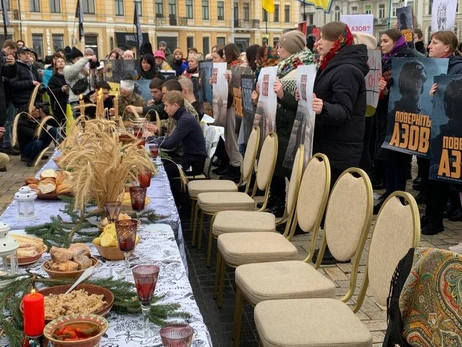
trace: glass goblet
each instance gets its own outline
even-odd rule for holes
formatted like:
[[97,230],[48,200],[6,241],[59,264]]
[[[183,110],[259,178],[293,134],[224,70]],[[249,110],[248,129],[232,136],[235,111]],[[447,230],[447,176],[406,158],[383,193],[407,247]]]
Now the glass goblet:
[[131,219],[115,221],[116,232],[119,246],[119,249],[124,252],[124,269],[120,273],[125,276],[127,280],[131,275],[129,258],[130,252],[134,250],[136,242],[136,236],[138,224],[137,220]]
[[160,331],[160,335],[162,340],[163,347],[190,347],[192,343],[193,336],[194,330],[192,327],[187,324],[179,323],[174,324],[169,324],[162,327]]
[[137,334],[146,339],[154,336],[154,330],[149,328],[149,322],[150,304],[153,297],[159,274],[160,268],[155,265],[136,265],[132,270],[138,296],[139,300],[141,304],[141,308],[143,316],[143,331]]
[[145,204],[146,194],[147,188],[145,187],[135,186],[129,188],[131,203],[132,208],[136,213],[137,219],[139,219],[139,212],[143,210],[144,210]]
[[152,176],[152,172],[150,171],[143,171],[145,172],[141,172],[138,174],[138,178],[139,186],[141,187],[145,187],[145,188],[149,187],[151,182]]
[[115,223],[118,219],[120,212],[122,204],[120,201],[109,201],[105,203],[104,202],[104,207],[108,221],[108,223]]

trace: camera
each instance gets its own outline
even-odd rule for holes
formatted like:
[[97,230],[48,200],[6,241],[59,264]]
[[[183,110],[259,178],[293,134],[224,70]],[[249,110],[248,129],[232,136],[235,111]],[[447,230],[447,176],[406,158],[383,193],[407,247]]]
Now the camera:
[[45,114],[49,115],[50,113],[50,104],[47,102],[36,102],[35,106],[37,110],[42,109]]

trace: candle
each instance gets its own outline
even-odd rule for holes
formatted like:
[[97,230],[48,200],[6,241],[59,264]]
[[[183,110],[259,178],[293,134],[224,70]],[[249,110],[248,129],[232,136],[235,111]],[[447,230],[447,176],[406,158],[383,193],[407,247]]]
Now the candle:
[[103,108],[102,89],[101,87],[98,91],[97,100],[97,117],[103,117]]
[[84,115],[85,114],[85,110],[83,96],[84,95],[80,94],[79,99],[79,103],[80,115]]
[[119,120],[119,116],[118,103],[118,93],[116,93],[114,98],[113,103],[114,112],[115,120]]
[[26,294],[23,298],[23,303],[24,331],[25,335],[30,337],[42,335],[45,324],[44,297],[41,293],[36,292],[33,289],[30,294]]

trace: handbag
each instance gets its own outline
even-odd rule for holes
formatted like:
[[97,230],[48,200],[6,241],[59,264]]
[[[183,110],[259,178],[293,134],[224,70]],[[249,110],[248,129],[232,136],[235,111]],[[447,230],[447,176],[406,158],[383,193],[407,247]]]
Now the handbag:
[[74,95],[78,95],[82,94],[87,90],[89,85],[88,80],[85,76],[84,78],[77,80],[70,88]]

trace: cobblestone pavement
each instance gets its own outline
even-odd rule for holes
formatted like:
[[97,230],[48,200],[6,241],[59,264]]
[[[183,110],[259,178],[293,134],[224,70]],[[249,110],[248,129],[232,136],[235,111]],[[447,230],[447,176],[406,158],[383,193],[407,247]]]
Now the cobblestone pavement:
[[[232,346],[232,326],[234,302],[234,271],[230,270],[227,274],[223,307],[218,309],[212,297],[215,271],[214,266],[208,269],[205,265],[205,249],[199,250],[190,247],[191,235],[189,228],[189,206],[182,206],[180,213],[186,242],[191,282],[197,302],[200,308],[211,334],[214,346]],[[14,194],[23,183],[24,177],[34,175],[38,168],[29,168],[17,157],[11,157],[11,162],[7,165],[8,172],[0,172],[0,212],[6,208],[13,198]],[[374,347],[381,346],[386,328],[386,311],[377,305],[372,297],[368,295],[358,315],[371,332],[373,337]],[[445,220],[445,231],[435,236],[421,236],[421,246],[430,247],[437,247],[446,249],[450,246],[462,241],[462,222],[452,222]],[[323,267],[319,270],[337,284],[336,295],[340,298],[346,291],[351,270],[351,263]],[[244,310],[241,346],[257,346],[257,337],[253,320],[253,308],[246,304]],[[299,250],[301,259],[305,256],[310,240],[310,235],[296,235],[293,242]],[[365,260],[368,252],[364,252],[361,263],[358,287],[361,283],[365,268]],[[214,257],[212,263],[216,262]],[[414,195],[417,193],[411,190]]]

